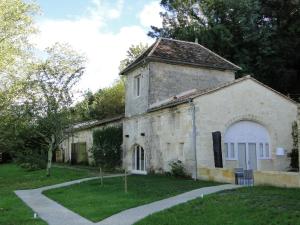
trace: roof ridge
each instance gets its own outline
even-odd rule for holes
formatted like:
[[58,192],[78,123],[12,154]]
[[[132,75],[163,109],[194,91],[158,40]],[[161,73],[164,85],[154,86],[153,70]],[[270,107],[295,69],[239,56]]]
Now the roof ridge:
[[212,54],[225,61],[235,67],[239,69],[240,71],[242,68],[231,62],[221,56],[209,49],[198,43],[195,44],[197,44],[201,47],[203,48]]
[[161,37],[159,38],[155,41],[151,50],[147,56],[145,57],[151,57],[151,56],[161,41],[163,39]]
[[242,68],[229,61],[218,54],[209,49],[198,43],[194,42],[186,41],[182,40],[174,39],[169,38],[161,37],[161,39],[173,41],[178,42],[188,43],[191,44],[198,45],[206,50],[219,58],[220,58],[233,66],[239,69],[243,69]]

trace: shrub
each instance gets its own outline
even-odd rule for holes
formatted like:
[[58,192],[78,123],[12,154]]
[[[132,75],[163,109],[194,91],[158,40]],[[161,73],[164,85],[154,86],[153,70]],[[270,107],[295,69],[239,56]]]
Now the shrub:
[[119,166],[121,165],[121,156],[122,134],[122,127],[109,127],[99,130],[95,130],[93,133],[93,146],[91,150],[90,150],[94,158],[97,165],[106,169],[114,169]]
[[290,162],[290,166],[292,170],[299,171],[299,160],[298,149],[291,149],[293,150],[289,153],[288,154],[288,158],[289,156],[291,160]]
[[173,161],[170,163],[169,164],[171,168],[171,175],[177,177],[182,177],[184,178],[189,176],[187,175],[183,164],[180,160],[175,160],[177,161]]
[[20,165],[21,167],[26,169],[30,171],[42,169],[45,169],[46,167],[47,160],[47,156],[45,153],[45,151],[38,151],[34,149],[29,149],[17,152],[16,151],[15,158],[16,163]]
[[300,171],[299,170],[299,159],[298,144],[299,146],[298,139],[298,127],[297,122],[294,122],[292,126],[292,133],[293,143],[293,147],[292,151],[288,154],[288,158],[289,156],[291,160],[290,162],[290,166],[292,170]]

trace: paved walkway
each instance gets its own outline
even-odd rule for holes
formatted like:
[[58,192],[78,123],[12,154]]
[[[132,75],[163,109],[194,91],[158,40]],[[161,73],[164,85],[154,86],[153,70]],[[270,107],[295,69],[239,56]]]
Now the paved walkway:
[[[154,213],[197,198],[208,194],[240,187],[238,186],[229,184],[202,188],[191,191],[172,197],[123,211],[105,219],[97,223],[94,223],[86,219],[66,208],[54,201],[48,198],[42,194],[43,191],[55,188],[62,187],[94,179],[99,179],[99,177],[94,177],[92,178],[87,178],[50,186],[29,190],[20,190],[15,192],[33,211],[37,213],[39,217],[46,221],[50,225],[131,225],[145,217]],[[110,177],[123,176],[121,175],[114,175],[110,176],[106,176],[106,178]]]

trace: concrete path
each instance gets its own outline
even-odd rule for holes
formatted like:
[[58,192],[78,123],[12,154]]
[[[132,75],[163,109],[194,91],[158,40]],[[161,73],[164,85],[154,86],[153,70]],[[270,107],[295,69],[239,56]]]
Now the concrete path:
[[[191,191],[172,197],[123,211],[105,219],[97,223],[92,222],[75,213],[43,195],[43,191],[55,188],[62,187],[95,179],[99,179],[99,177],[94,177],[92,178],[87,178],[50,186],[29,190],[19,190],[15,192],[33,211],[37,213],[39,217],[46,221],[50,225],[131,225],[149,215],[188,201],[213,193],[225,190],[228,190],[240,187],[240,186],[229,184],[202,188]],[[113,175],[111,176],[107,176],[105,178],[121,176],[123,175]]]
[[[50,225],[94,225],[94,223],[90,221],[70,210],[66,208],[54,201],[48,198],[41,192],[52,189],[71,185],[76,184],[90,180],[99,179],[99,177],[92,177],[90,178],[86,178],[72,181],[54,185],[43,187],[37,189],[25,190],[21,190],[15,191],[16,195],[24,201],[33,211],[37,213],[39,217],[46,221]],[[111,177],[124,176],[122,175],[113,175],[109,176],[105,176],[105,178]]]

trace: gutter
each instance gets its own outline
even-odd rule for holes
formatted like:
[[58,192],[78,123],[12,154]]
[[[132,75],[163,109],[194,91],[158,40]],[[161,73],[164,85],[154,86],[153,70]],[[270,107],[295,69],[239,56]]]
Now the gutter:
[[189,99],[190,107],[191,105],[192,115],[192,147],[194,154],[195,165],[194,166],[195,172],[194,170],[195,175],[194,173],[194,179],[197,180],[197,158],[196,141],[196,123],[195,110],[195,106],[193,100],[194,99]]

